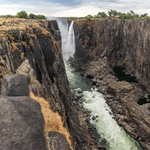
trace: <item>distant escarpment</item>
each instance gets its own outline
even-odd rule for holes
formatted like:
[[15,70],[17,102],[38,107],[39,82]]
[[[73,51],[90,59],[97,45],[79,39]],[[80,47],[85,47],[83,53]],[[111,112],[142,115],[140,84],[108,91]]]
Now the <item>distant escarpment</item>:
[[[75,68],[78,71],[84,76],[89,78],[99,89],[104,94],[108,104],[112,108],[115,118],[119,125],[123,127],[127,133],[140,143],[145,150],[150,150],[150,103],[141,106],[136,103],[142,98],[148,98],[150,91],[150,61],[149,57],[150,53],[150,20],[142,20],[138,19],[136,20],[77,20],[74,22],[75,40],[76,45],[75,58],[72,64]],[[136,78],[136,82],[130,81],[130,82],[119,80],[114,71],[115,67],[123,69],[124,73]]]

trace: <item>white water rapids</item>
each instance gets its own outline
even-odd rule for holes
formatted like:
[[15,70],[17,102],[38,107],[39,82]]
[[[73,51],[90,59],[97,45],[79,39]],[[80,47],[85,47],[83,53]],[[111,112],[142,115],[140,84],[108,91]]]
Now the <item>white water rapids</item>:
[[[97,132],[100,136],[99,142],[104,138],[107,140],[106,145],[106,149],[109,150],[141,150],[141,148],[138,143],[127,134],[116,122],[113,118],[113,114],[111,110],[107,104],[106,101],[101,93],[97,92],[97,90],[93,88],[88,79],[83,78],[79,73],[75,72],[67,62],[70,56],[73,57],[73,54],[75,50],[73,25],[73,21],[70,26],[69,31],[61,31],[61,35],[61,36],[66,38],[64,41],[62,38],[62,50],[64,54],[63,54],[66,70],[67,75],[70,85],[72,92],[79,90],[83,91],[82,95],[82,99],[84,106],[84,108],[89,110],[90,112],[91,110],[91,118],[90,123],[94,125],[96,129]],[[99,116],[95,119],[97,120],[92,120],[92,116]],[[63,25],[58,22],[60,29],[61,30]],[[62,35],[63,33],[67,33],[67,36]]]

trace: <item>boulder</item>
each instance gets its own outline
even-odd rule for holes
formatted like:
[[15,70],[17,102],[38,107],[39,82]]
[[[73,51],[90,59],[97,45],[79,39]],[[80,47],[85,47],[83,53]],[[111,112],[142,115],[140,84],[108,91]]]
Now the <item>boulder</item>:
[[25,75],[26,78],[28,82],[28,84],[30,84],[35,80],[37,80],[37,76],[35,71],[32,67],[28,59],[26,59],[18,68],[16,71],[17,74],[21,74]]
[[43,116],[41,112],[40,104],[34,100],[29,97],[25,96],[21,96],[17,97],[13,96],[14,97],[4,97],[0,98],[0,150],[48,150],[47,146],[47,142],[45,137],[44,126],[44,120]]
[[64,135],[58,132],[49,132],[48,135],[48,140],[50,148],[50,149],[59,150],[71,150],[69,145]]
[[29,84],[30,92],[33,92],[36,96],[43,97],[45,98],[46,94],[44,90],[44,88],[42,84],[39,84],[41,83],[37,80],[34,80],[30,86]]
[[29,87],[26,79],[24,75],[20,74],[11,74],[13,75],[8,75],[4,76],[2,84],[2,96],[29,96]]

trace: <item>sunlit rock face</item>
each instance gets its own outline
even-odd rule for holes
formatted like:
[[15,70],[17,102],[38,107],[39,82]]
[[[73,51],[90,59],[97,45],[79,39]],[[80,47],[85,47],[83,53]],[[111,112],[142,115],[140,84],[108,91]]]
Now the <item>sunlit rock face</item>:
[[30,92],[34,93],[36,96],[45,98],[49,102],[50,106],[53,111],[57,111],[62,117],[64,122],[64,126],[68,129],[68,125],[66,121],[66,115],[68,111],[69,104],[71,100],[71,93],[66,75],[62,56],[61,45],[61,38],[59,29],[56,20],[12,20],[6,19],[8,20],[1,20],[0,23],[0,77],[2,82],[4,75],[15,74],[23,74],[26,78],[29,85]]
[[[37,96],[41,96],[47,99],[50,103],[51,108],[60,111],[61,115],[65,117],[63,105],[60,99],[59,90],[64,90],[62,93],[66,93],[65,92],[64,83],[61,82],[65,82],[67,86],[67,79],[65,75],[65,70],[61,53],[61,38],[57,23],[55,20],[44,21],[40,20],[6,20],[1,23],[0,29],[0,71],[1,75],[0,77],[2,80],[4,75],[13,74],[17,73],[18,74],[23,74],[26,78],[28,82],[31,93],[32,92]],[[59,75],[62,74],[61,78],[65,80],[60,80]],[[62,85],[63,83],[63,88],[57,87]],[[51,87],[55,84],[54,88]],[[57,81],[60,83],[59,85]]]
[[[126,131],[128,133],[144,147],[144,149],[150,149],[150,117],[149,107],[140,106],[136,103],[141,97],[145,97],[146,93],[149,94],[150,90],[150,75],[149,68],[150,62],[149,58],[150,50],[149,51],[150,43],[149,41],[150,37],[150,20],[77,20],[74,22],[75,42],[76,47],[75,52],[75,59],[72,64],[83,76],[88,77],[92,81],[98,86],[100,91],[106,95],[107,102],[112,109],[116,119],[119,125],[123,127]],[[129,82],[125,81],[119,81],[114,71],[114,67],[125,67],[125,73],[135,77],[138,83]]]

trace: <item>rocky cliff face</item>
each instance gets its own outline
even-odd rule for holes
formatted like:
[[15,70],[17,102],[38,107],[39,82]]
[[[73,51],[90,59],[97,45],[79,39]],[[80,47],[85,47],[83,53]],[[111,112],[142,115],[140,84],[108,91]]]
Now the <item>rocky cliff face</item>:
[[[71,99],[71,94],[66,74],[61,52],[61,39],[59,30],[57,24],[55,20],[48,21],[34,20],[7,20],[1,21],[0,19],[0,77],[2,82],[4,75],[13,74],[18,73],[16,74],[21,74],[25,75],[29,85],[30,91],[34,93],[36,96],[45,98],[49,102],[50,106],[53,111],[57,111],[62,116],[65,128],[69,131],[68,126],[67,120],[71,119],[67,115]],[[72,140],[74,145],[75,142]]]
[[[67,78],[61,51],[61,39],[59,30],[56,21],[52,20],[47,21],[35,20],[0,20],[0,81],[2,82],[4,76],[11,74],[23,74],[26,78],[28,82],[29,86],[30,92],[34,93],[35,96],[42,97],[48,101],[52,110],[58,112],[62,116],[62,120],[66,129],[70,132],[71,137],[70,138],[72,142],[72,147],[77,150],[82,149],[93,149],[93,144],[95,148],[94,140],[89,136],[88,127],[86,123],[86,119],[82,117],[87,115],[79,108],[78,103],[74,106],[72,102],[73,99]],[[61,136],[55,132],[53,133],[57,137],[52,139],[51,134],[48,134],[48,139],[49,144],[54,142],[55,143],[58,141],[58,145],[54,148],[59,149],[62,144],[61,141],[66,141],[62,135]],[[65,148],[69,149],[67,143],[63,143]],[[60,141],[57,140],[60,137],[62,137]],[[51,144],[50,147],[54,147]]]
[[[98,20],[96,21],[76,21],[74,26],[75,30],[76,38],[76,51],[75,56],[78,57],[87,56],[91,58],[93,60],[98,59],[101,54],[105,55],[108,59],[109,57],[110,64],[112,67],[117,66],[122,66],[126,67],[128,72],[132,75],[136,77],[139,82],[143,87],[145,89],[150,92],[150,88],[149,84],[150,80],[150,74],[149,67],[150,63],[149,59],[150,33],[149,31],[150,27],[150,20]],[[78,34],[78,30],[83,31],[79,33]],[[82,54],[79,54],[79,50],[80,52]],[[90,56],[88,55],[90,52]]]
[[[107,102],[113,110],[116,120],[121,127],[122,125],[124,129],[147,150],[150,149],[150,108],[149,103],[144,106],[140,106],[136,103],[141,97],[150,92],[150,85],[149,87],[150,79],[150,63],[149,59],[150,35],[149,28],[150,30],[150,20],[94,20],[90,21],[84,20],[78,20],[74,22],[75,40],[76,44],[75,59],[73,65],[83,76],[90,78],[92,82],[96,84],[101,92],[105,94]],[[117,66],[124,67],[126,68],[125,72],[137,78],[138,83],[131,83],[124,81],[119,81],[114,72],[113,68]]]
[[56,21],[33,21],[19,20],[21,21],[15,20],[17,21],[10,21],[1,23],[0,33],[0,57],[1,65],[0,69],[1,75],[1,80],[4,75],[15,73],[21,73],[25,75],[28,81],[29,86],[31,91],[36,95],[46,97],[50,97],[51,103],[52,108],[54,108],[54,101],[56,101],[56,107],[61,113],[62,109],[62,106],[57,100],[59,96],[59,92],[56,90],[57,94],[54,94],[55,90],[51,90],[50,86],[53,85],[54,87],[53,89],[57,89],[58,85],[56,83],[56,78],[59,78],[59,67],[64,68],[62,59],[61,54],[60,36]]
[[17,73],[24,74],[27,78],[30,89],[35,95],[44,97],[48,100],[52,109],[59,112],[63,117],[66,121],[65,107],[67,110],[67,106],[69,102],[70,94],[70,90],[68,85],[68,81],[66,77],[64,65],[61,53],[61,39],[58,27],[56,21],[21,20],[7,21],[1,23],[0,30],[0,59],[1,65],[0,63],[1,81],[4,75],[12,74]]

